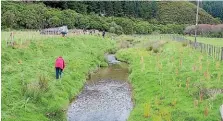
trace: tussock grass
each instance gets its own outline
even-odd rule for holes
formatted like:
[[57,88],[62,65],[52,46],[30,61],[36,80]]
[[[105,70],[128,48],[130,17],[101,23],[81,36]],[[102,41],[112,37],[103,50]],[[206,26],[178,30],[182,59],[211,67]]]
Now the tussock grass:
[[[109,39],[85,35],[74,36],[70,36],[63,38],[60,36],[41,38],[34,40],[31,39],[29,44],[24,48],[13,48],[9,47],[7,48],[5,44],[2,44],[2,52],[1,56],[2,60],[2,121],[23,121],[27,120],[38,121],[55,120],[62,121],[67,119],[65,115],[68,104],[79,92],[85,82],[87,72],[94,70],[99,65],[105,65],[104,53],[115,49],[115,43]],[[66,63],[66,67],[62,75],[62,79],[58,80],[55,79],[55,70],[54,66],[55,60],[59,56],[63,56]]]

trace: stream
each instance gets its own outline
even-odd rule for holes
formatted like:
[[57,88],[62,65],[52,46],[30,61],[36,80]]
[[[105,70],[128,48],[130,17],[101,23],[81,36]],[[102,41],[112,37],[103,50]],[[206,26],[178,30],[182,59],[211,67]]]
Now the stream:
[[68,121],[126,121],[133,107],[133,104],[131,98],[131,90],[130,86],[128,82],[128,65],[124,63],[122,63],[116,60],[114,55],[106,55],[106,57],[109,63],[109,66],[104,68],[100,68],[97,72],[89,76],[91,77],[86,83],[82,91],[70,105],[67,112],[67,117]]

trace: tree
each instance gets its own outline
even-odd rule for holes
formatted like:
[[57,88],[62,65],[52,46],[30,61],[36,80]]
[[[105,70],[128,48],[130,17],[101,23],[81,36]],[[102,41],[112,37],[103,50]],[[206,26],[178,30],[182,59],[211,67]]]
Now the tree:
[[16,20],[16,18],[15,14],[11,11],[6,11],[6,12],[2,14],[2,26],[5,28],[13,28],[13,26]]
[[123,31],[122,27],[118,25],[113,21],[113,22],[109,24],[110,28],[109,27],[109,32],[114,33],[119,35],[123,33]]
[[114,1],[114,12],[115,16],[120,16],[118,17],[123,16],[123,12],[122,5],[121,1]]
[[115,19],[115,23],[116,23],[122,27],[123,28],[123,32],[126,34],[130,34],[134,33],[134,22],[132,20],[125,18],[117,18]]
[[105,1],[104,4],[105,4],[105,8],[106,16],[113,16],[114,15],[114,11],[112,2],[110,1]]
[[67,9],[69,10],[63,10],[62,13],[62,23],[63,25],[67,25],[69,29],[70,29],[74,28],[75,24],[75,23],[77,20],[77,15],[78,15],[75,11],[71,10]]
[[68,8],[77,12],[78,13],[86,14],[88,11],[87,12],[88,9],[87,8],[88,6],[82,2],[78,1],[69,1],[67,4]]

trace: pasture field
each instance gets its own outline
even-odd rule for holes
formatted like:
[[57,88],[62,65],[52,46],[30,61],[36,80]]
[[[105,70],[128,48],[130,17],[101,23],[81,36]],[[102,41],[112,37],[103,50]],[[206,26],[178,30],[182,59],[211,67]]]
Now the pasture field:
[[[197,37],[197,41],[200,42],[208,44],[217,46],[222,47],[223,47],[223,38],[213,38],[201,37]],[[194,41],[194,37],[190,36],[186,36],[184,37],[190,40]]]
[[116,54],[117,58],[130,64],[130,73],[129,79],[133,88],[133,98],[135,106],[129,117],[129,121],[134,121],[138,120],[143,121],[149,120],[150,121],[211,121],[217,121],[221,120],[219,108],[223,101],[222,88],[223,90],[223,62],[217,61],[211,57],[201,53],[188,47],[183,47],[181,43],[170,41],[160,47],[161,52],[153,51],[156,49],[149,51],[150,49],[141,47],[137,48],[120,49]]
[[[115,48],[115,43],[109,39],[87,35],[81,35],[74,37],[66,37],[64,38],[60,36],[52,37],[40,35],[35,35],[38,36],[30,40],[26,40],[27,33],[24,32],[23,36],[15,37],[17,41],[20,37],[24,42],[14,46],[15,47],[8,47],[4,44],[2,44],[1,62],[2,66],[1,68],[2,72],[2,117],[1,119],[5,121],[23,121],[27,120],[38,121],[57,120],[64,121],[66,120],[65,112],[70,101],[77,95],[78,95],[84,84],[87,77],[88,73],[98,68],[98,65],[103,66],[107,65],[104,58],[104,53],[111,51]],[[55,79],[55,71],[54,66],[55,60],[58,56],[62,56],[65,59],[66,67],[62,75],[62,79],[58,80]],[[2,36],[3,38],[8,36],[4,31],[2,34],[7,36]]]

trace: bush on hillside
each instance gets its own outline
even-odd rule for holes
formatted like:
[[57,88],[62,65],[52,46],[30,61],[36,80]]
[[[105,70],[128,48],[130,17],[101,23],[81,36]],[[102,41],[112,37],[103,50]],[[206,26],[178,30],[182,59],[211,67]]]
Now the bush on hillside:
[[109,32],[114,33],[120,35],[124,32],[123,31],[122,27],[118,25],[113,21],[114,22],[111,22],[109,26],[110,26],[109,31]]
[[172,24],[160,25],[158,22],[157,24],[156,19],[150,22],[142,19],[129,18],[125,17],[105,17],[92,13],[88,15],[78,13],[73,10],[68,9],[62,10],[54,8],[47,8],[44,4],[40,3],[32,3],[32,4],[16,2],[3,2],[2,7],[2,29],[6,30],[7,28],[18,29],[41,29],[45,28],[58,27],[63,25],[67,25],[69,30],[75,28],[82,29],[93,29],[104,30],[121,35],[120,34],[124,33],[125,34],[150,34],[155,31],[159,31],[159,33],[164,34],[171,33],[178,34],[182,34],[184,29],[184,25]]

